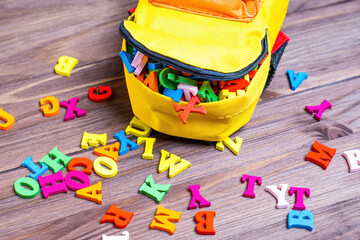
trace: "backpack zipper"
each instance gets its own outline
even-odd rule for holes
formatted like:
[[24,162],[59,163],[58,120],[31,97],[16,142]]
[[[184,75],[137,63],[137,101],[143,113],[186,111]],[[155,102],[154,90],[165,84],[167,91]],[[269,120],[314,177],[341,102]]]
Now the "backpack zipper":
[[134,39],[124,25],[124,20],[120,25],[119,30],[121,34],[127,42],[129,44],[152,59],[173,67],[177,69],[208,80],[227,81],[238,79],[243,77],[249,73],[265,58],[268,51],[267,33],[261,42],[262,47],[262,51],[258,58],[255,61],[239,71],[230,73],[223,73],[211,70],[203,69],[199,68],[186,64],[174,59],[170,58],[149,50],[143,45]]

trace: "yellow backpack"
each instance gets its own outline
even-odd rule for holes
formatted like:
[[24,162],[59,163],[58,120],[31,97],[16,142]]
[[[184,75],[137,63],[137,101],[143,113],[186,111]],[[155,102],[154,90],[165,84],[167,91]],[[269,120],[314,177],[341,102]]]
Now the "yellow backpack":
[[[151,90],[137,79],[135,75],[125,70],[126,82],[134,115],[149,126],[157,131],[174,136],[209,141],[221,141],[239,129],[249,121],[266,83],[270,67],[271,53],[287,11],[288,0],[152,0],[139,0],[138,6],[133,14],[120,24],[120,32],[124,38],[122,51],[127,51],[127,47],[131,46],[153,60],[167,65],[197,77],[202,81],[205,80],[221,82],[242,78],[248,74],[261,63],[245,94],[220,101],[201,103],[207,114],[190,113],[185,125],[179,118],[179,112],[175,112],[173,99]],[[181,101],[178,106],[187,106],[187,102]]]

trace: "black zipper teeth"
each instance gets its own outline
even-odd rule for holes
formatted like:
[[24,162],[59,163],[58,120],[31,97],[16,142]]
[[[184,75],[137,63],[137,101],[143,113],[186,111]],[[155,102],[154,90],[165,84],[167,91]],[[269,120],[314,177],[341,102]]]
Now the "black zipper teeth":
[[[259,57],[252,63],[246,67],[239,71],[234,73],[221,73],[210,70],[206,70],[195,67],[164,56],[153,52],[149,50],[144,46],[140,43],[135,40],[127,30],[124,26],[124,20],[120,25],[119,30],[121,34],[127,42],[141,52],[145,54],[152,59],[173,67],[177,68],[177,69],[191,74],[197,76],[210,80],[230,81],[236,79],[238,79],[250,73],[265,57],[268,51],[267,33],[264,38],[261,42],[262,46],[262,51]],[[209,74],[199,73],[199,71],[210,71],[215,73],[213,74]],[[158,57],[158,55],[162,57]]]

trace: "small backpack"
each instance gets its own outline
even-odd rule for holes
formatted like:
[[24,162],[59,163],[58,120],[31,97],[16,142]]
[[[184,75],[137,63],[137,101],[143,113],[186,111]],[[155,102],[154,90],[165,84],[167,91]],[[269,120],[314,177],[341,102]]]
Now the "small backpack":
[[[139,0],[138,6],[133,14],[126,20],[121,23],[119,30],[124,39],[122,49],[127,55],[127,65],[124,60],[126,83],[134,115],[150,127],[158,131],[172,136],[209,141],[221,141],[228,137],[248,122],[264,89],[271,81],[288,39],[280,30],[287,11],[288,0],[151,0]],[[176,88],[180,83],[194,86],[193,81],[197,82],[198,94],[189,101],[185,101],[183,96],[181,101],[176,102],[169,95],[178,93]],[[139,51],[147,60],[147,64],[141,74],[135,75],[128,64],[136,58]],[[156,90],[149,88],[144,79],[156,70],[152,77],[157,75],[158,79]],[[182,121],[181,114],[184,114],[186,124]],[[168,80],[169,86],[163,83]],[[200,109],[205,109],[205,113]]]

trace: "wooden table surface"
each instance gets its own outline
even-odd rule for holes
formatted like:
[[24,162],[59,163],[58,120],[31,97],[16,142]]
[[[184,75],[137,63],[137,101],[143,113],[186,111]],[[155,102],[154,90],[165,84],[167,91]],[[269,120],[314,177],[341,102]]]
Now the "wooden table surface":
[[[23,199],[16,195],[13,186],[16,180],[29,174],[29,170],[20,165],[30,155],[36,163],[56,146],[64,153],[72,157],[83,157],[96,160],[93,149],[84,150],[79,147],[83,132],[108,133],[108,144],[115,143],[114,134],[125,129],[133,116],[124,79],[122,62],[118,55],[122,39],[118,31],[119,23],[128,16],[127,10],[136,6],[136,0],[103,1],[89,0],[70,1],[66,0],[39,1],[23,0],[0,1],[0,107],[14,116],[17,123],[9,130],[0,132],[0,239],[101,239],[102,234],[119,236],[123,230],[109,223],[99,224],[111,203],[126,211],[135,213],[127,229],[132,239],[360,239],[360,173],[350,173],[342,152],[360,148],[360,1],[320,0],[291,0],[287,16],[282,29],[291,38],[272,84],[263,94],[250,122],[231,136],[245,139],[238,157],[227,149],[223,152],[217,151],[214,144],[171,137],[157,132],[151,135],[157,139],[154,149],[155,160],[145,160],[141,158],[143,147],[119,157],[118,174],[111,179],[103,179],[94,173],[89,177],[92,185],[102,180],[103,205],[75,197],[73,190],[45,198],[41,194],[32,199]],[[296,197],[285,196],[290,205],[287,209],[275,209],[276,199],[265,191],[265,186],[282,183],[311,189],[311,197],[305,199],[306,208],[314,213],[314,231],[286,228],[287,215],[292,208]],[[161,203],[163,207],[182,212],[181,220],[177,224],[174,236],[162,231],[148,229],[158,206],[151,198],[137,193],[139,188],[149,174],[153,174],[156,183],[173,185]],[[65,123],[64,117],[66,110],[62,108],[56,117],[45,118],[39,110],[39,99],[51,95],[62,101],[79,96],[78,107],[87,110],[86,116]],[[167,173],[157,174],[161,148],[192,162],[192,166],[172,179],[168,178]],[[337,148],[337,152],[326,171],[305,159],[315,140],[333,148]],[[200,210],[217,211],[214,223],[216,236],[196,235],[194,216]],[[191,198],[188,185],[201,184],[201,194],[212,203],[210,208],[186,210]],[[55,74],[53,69],[61,55],[76,57],[79,62],[68,78]],[[113,93],[111,100],[103,103],[93,103],[88,98],[88,88],[101,85],[111,86]],[[242,197],[246,185],[239,181],[243,174],[262,176],[263,184],[255,188],[256,199]],[[320,123],[304,111],[304,105],[319,105],[324,99],[331,101],[333,108],[325,112]],[[286,73],[287,69],[305,72],[310,75],[296,91],[291,91]]]

